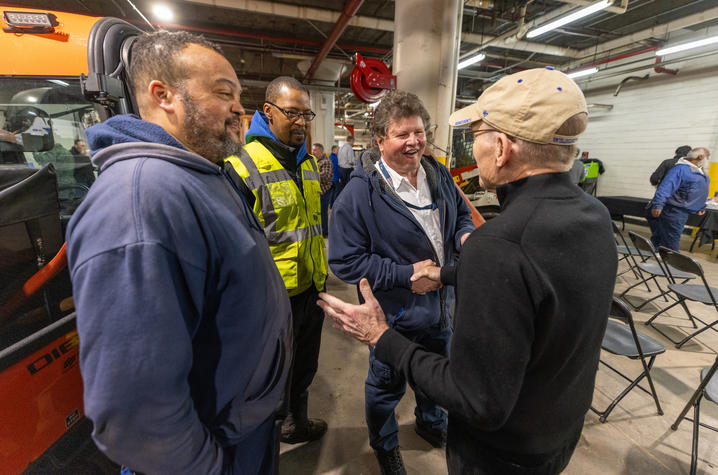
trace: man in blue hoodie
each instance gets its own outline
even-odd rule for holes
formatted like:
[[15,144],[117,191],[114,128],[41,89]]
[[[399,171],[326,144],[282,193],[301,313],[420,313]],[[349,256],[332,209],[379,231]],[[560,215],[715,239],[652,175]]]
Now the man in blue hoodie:
[[94,161],[101,174],[72,218],[67,229],[68,256],[76,306],[86,415],[94,422],[93,437],[98,447],[116,462],[142,473],[242,473],[263,474],[276,472],[278,447],[273,423],[288,374],[291,345],[289,301],[280,276],[275,267],[261,227],[240,189],[241,182],[231,168],[223,169],[223,158],[239,148],[240,85],[234,70],[217,46],[191,33],[162,31],[139,36],[133,46],[129,75],[141,116],[119,115],[86,130]]
[[[411,340],[442,356],[448,356],[451,333],[450,313],[454,298],[453,287],[443,287],[427,279],[410,282],[412,274],[432,262],[441,265],[453,264],[457,253],[474,228],[469,209],[456,188],[448,170],[430,157],[423,154],[426,144],[426,129],[430,121],[428,113],[416,95],[396,90],[387,95],[375,110],[372,131],[377,141],[378,153],[364,152],[347,185],[335,203],[330,227],[329,264],[335,275],[346,282],[357,284],[366,276],[386,316],[390,326]],[[365,404],[370,443],[375,452],[383,474],[405,474],[398,444],[398,427],[393,411],[406,390],[406,378],[376,358],[370,347],[368,374],[365,385]],[[445,446],[446,414],[440,407],[420,392],[416,392],[416,432],[436,447]]]
[[709,187],[709,179],[703,168],[707,166],[710,155],[708,149],[700,147],[692,150],[683,158],[679,158],[674,167],[669,170],[659,185],[651,202],[651,214],[648,218],[652,233],[651,240],[655,247],[662,246],[678,251],[680,238],[686,222],[691,214],[704,214]]
[[263,227],[273,256],[290,297],[294,340],[294,351],[289,392],[288,413],[281,428],[281,440],[289,444],[315,440],[323,436],[327,429],[326,421],[307,417],[308,389],[317,371],[324,313],[317,305],[318,293],[323,290],[328,271],[321,225],[320,178],[316,160],[306,149],[307,124],[316,116],[311,110],[308,90],[293,77],[282,76],[273,80],[267,87],[263,109],[255,112],[246,136],[246,144],[237,155],[227,158],[254,196],[254,211]]

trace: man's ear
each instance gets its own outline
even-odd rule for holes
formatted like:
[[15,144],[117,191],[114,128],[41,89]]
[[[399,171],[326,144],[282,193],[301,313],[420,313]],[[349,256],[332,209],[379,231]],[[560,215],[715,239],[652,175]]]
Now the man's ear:
[[265,102],[263,106],[263,111],[268,120],[269,123],[271,124],[273,120],[272,121],[272,116],[270,112],[271,112],[272,108],[269,104]]
[[159,80],[152,80],[148,86],[148,92],[151,99],[154,104],[166,112],[173,113],[175,110],[176,101],[179,99],[175,89]]
[[512,152],[515,145],[504,133],[497,134],[495,149],[495,154],[496,166],[500,168],[507,166],[513,156]]

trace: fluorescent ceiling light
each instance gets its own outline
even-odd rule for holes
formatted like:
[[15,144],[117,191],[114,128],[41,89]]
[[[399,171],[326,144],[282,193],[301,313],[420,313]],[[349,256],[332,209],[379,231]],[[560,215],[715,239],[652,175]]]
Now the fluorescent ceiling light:
[[704,46],[712,44],[718,43],[718,35],[706,38],[704,39],[682,44],[658,50],[655,54],[658,56],[664,56],[670,54]]
[[567,74],[568,77],[572,79],[590,75],[596,73],[599,69],[596,67],[586,69],[577,71],[570,73]]
[[529,31],[526,36],[528,38],[533,38],[577,20],[601,10],[611,5],[613,0],[603,0],[566,16]]
[[166,5],[161,4],[157,4],[153,6],[153,13],[156,18],[161,21],[173,21],[174,17],[173,11]]
[[479,53],[477,55],[467,59],[458,63],[457,70],[460,70],[485,59],[485,54]]

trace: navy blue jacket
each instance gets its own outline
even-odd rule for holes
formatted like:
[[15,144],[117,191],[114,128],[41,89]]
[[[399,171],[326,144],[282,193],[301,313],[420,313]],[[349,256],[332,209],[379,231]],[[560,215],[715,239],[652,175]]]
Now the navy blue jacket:
[[267,473],[272,462],[273,417],[287,378],[290,350],[290,305],[285,287],[270,254],[262,228],[231,180],[218,166],[184,148],[162,128],[133,116],[118,116],[86,130],[94,161],[101,174],[72,218],[67,231],[68,255],[76,306],[86,415],[94,422],[93,437],[99,448],[115,461],[143,473]]
[[[422,227],[392,188],[383,180],[374,166],[380,155],[364,152],[350,180],[334,204],[330,221],[329,264],[334,274],[344,281],[355,284],[366,276],[387,318],[389,325],[399,330],[418,330],[448,321],[455,290],[449,286],[424,295],[412,294],[410,278],[413,272],[413,263],[429,259],[438,263],[438,257]],[[430,157],[423,156],[421,163],[426,173],[433,199],[438,207],[443,227],[445,266],[455,264],[455,254],[460,250],[460,237],[474,230],[471,213],[456,187],[448,170]]]
[[685,209],[691,213],[695,213],[704,209],[709,189],[709,179],[706,175],[693,170],[691,166],[679,160],[675,166],[668,171],[657,189],[652,202],[652,208],[657,209],[662,209],[666,204]]

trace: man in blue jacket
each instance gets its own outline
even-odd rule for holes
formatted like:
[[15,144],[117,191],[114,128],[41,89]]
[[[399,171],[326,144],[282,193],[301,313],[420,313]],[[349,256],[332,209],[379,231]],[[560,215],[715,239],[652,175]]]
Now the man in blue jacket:
[[[330,227],[329,264],[336,277],[357,285],[362,278],[367,278],[392,327],[404,335],[435,353],[447,356],[451,334],[450,310],[454,300],[453,287],[442,287],[426,278],[410,282],[411,274],[431,263],[442,265],[455,263],[455,255],[474,228],[469,209],[459,194],[447,169],[425,154],[426,130],[430,120],[428,113],[416,95],[398,90],[387,95],[375,110],[372,131],[377,140],[378,153],[364,153],[348,184],[335,203]],[[398,445],[398,425],[393,411],[406,390],[405,378],[374,357],[374,351],[370,349],[368,374],[365,386],[366,417],[371,445],[377,456],[383,474],[405,473]],[[440,407],[417,391],[416,428],[418,434],[437,447],[445,446],[446,415]]]
[[194,34],[159,32],[139,36],[133,46],[129,73],[142,119],[133,115],[119,115],[86,130],[95,166],[102,172],[71,220],[67,232],[68,256],[77,314],[85,411],[94,424],[93,440],[112,460],[141,473],[207,474],[236,473],[276,473],[278,448],[274,419],[287,379],[291,349],[290,309],[288,295],[273,261],[262,229],[238,186],[241,182],[232,169],[222,169],[222,159],[239,147],[240,85],[234,70],[217,46]]
[[651,203],[651,215],[648,220],[652,232],[651,241],[656,248],[661,245],[674,250],[678,252],[680,239],[686,222],[691,214],[704,214],[709,185],[709,179],[703,169],[707,164],[711,154],[708,149],[700,147],[690,151],[685,158],[681,158],[677,161],[675,166],[668,171],[658,187]]

